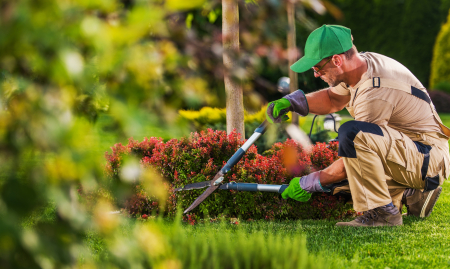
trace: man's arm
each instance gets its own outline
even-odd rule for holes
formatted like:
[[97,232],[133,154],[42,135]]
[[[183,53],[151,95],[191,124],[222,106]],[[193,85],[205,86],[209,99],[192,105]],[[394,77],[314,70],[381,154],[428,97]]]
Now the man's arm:
[[332,92],[331,88],[327,88],[311,93],[307,94],[306,97],[308,104],[309,108],[309,112],[314,114],[323,115],[328,114],[342,110],[346,106],[350,100],[350,95],[339,95]]
[[[323,115],[342,110],[348,103],[350,99],[350,95],[343,95],[334,93],[331,89],[335,90],[338,88],[329,88],[305,95],[301,89],[287,95],[280,99],[269,103],[266,112],[266,118],[271,123],[284,121],[280,117],[284,116],[283,110],[288,110],[293,111],[305,117],[309,113],[315,113],[313,114]],[[344,89],[343,94],[346,93]]]
[[342,158],[337,160],[328,167],[320,171],[320,182],[322,186],[325,186],[330,184],[337,183],[347,178],[347,176],[343,160]]
[[344,163],[342,158],[336,161],[329,167],[323,170],[314,172],[306,176],[293,178],[289,184],[289,185],[282,194],[283,199],[291,198],[300,201],[305,202],[311,197],[311,193],[316,192],[327,192],[331,191],[325,186],[335,183],[339,182],[347,178]]

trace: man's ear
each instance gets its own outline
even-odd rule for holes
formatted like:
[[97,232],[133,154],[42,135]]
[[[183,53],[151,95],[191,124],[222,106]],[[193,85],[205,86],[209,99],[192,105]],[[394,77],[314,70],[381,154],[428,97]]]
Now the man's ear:
[[334,55],[332,59],[333,64],[337,67],[343,66],[342,65],[343,61],[343,57],[342,59],[343,55],[341,54],[337,54],[339,55]]

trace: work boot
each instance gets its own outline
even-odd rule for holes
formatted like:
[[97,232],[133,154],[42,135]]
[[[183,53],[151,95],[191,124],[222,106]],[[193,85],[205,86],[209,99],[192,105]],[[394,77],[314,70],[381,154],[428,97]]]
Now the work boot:
[[394,206],[384,206],[373,209],[364,212],[362,216],[358,216],[355,220],[348,222],[340,222],[336,223],[336,226],[340,226],[363,227],[388,226],[396,226],[403,225],[402,216],[398,209]]
[[402,203],[406,205],[407,211],[407,215],[410,215],[422,218],[428,217],[431,213],[439,197],[443,187],[437,187],[436,189],[425,192],[421,192],[420,190],[410,189],[406,189],[402,199]]

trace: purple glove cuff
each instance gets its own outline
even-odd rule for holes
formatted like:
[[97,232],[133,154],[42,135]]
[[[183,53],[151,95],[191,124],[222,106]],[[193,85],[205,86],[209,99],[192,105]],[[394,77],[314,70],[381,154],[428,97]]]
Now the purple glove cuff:
[[330,190],[321,186],[319,178],[320,178],[320,171],[318,171],[302,177],[301,178],[299,182],[301,187],[301,188],[309,193],[318,192],[330,192]]
[[291,104],[291,111],[293,111],[303,116],[306,116],[309,112],[309,108],[306,97],[303,91],[302,90],[298,90],[285,96],[283,97],[286,98]]

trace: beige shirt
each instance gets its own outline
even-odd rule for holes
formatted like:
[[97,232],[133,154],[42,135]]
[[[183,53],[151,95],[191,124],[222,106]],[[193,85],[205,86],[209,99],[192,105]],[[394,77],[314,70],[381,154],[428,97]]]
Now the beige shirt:
[[423,100],[403,91],[384,87],[376,88],[371,87],[364,89],[357,89],[363,82],[374,77],[380,77],[388,79],[394,79],[408,84],[426,92],[426,90],[417,78],[404,66],[395,60],[380,54],[367,52],[359,54],[366,60],[369,69],[363,75],[360,81],[353,87],[347,87],[344,82],[331,89],[334,93],[341,95],[351,95],[347,110],[352,108],[355,120],[373,123],[380,125],[387,125],[392,128],[402,132],[423,133],[437,132],[442,133],[440,126],[434,117],[429,104]]

